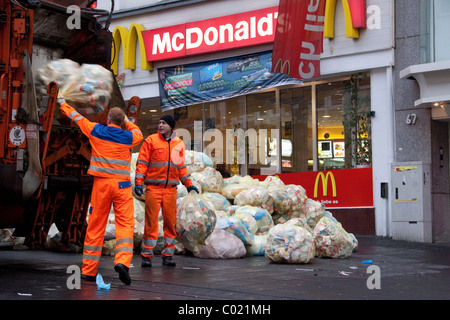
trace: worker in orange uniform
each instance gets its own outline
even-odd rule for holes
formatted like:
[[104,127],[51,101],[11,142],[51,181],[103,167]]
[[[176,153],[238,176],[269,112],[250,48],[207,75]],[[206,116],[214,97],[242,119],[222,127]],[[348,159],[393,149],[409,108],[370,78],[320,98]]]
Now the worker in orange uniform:
[[190,179],[185,164],[185,146],[182,140],[173,132],[176,122],[171,115],[163,115],[160,119],[158,126],[158,133],[151,135],[145,139],[141,147],[136,165],[135,186],[135,192],[140,197],[143,193],[143,184],[146,184],[145,199],[145,224],[141,254],[142,258],[142,267],[151,267],[154,255],[153,250],[157,243],[158,235],[158,217],[161,208],[163,218],[164,246],[162,253],[162,264],[166,266],[175,266],[174,257],[176,232],[175,228],[176,216],[177,186],[181,180],[189,192],[193,190],[199,192]]
[[110,210],[113,203],[115,217],[116,249],[114,270],[119,273],[119,279],[128,286],[131,282],[129,274],[129,269],[133,254],[134,214],[134,205],[130,178],[131,160],[131,149],[143,140],[143,136],[138,126],[129,121],[122,109],[115,107],[110,109],[107,118],[107,126],[89,121],[68,104],[62,98],[58,98],[61,112],[73,121],[89,139],[92,149],[92,153],[88,173],[94,177],[88,225],[85,238],[83,252],[82,278],[89,281],[95,281],[103,244],[105,231]]

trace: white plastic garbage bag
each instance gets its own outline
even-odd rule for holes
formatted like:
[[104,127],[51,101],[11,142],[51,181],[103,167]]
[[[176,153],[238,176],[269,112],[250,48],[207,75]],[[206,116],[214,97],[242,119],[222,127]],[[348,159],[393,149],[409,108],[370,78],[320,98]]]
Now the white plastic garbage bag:
[[254,240],[251,246],[246,246],[247,254],[247,255],[252,256],[264,256],[265,254],[266,244],[268,235],[266,232],[265,234],[255,235],[254,236]]
[[260,184],[259,180],[247,175],[242,177],[242,176],[235,175],[234,177],[224,179],[224,184],[221,192],[225,197],[231,201],[235,199],[235,198],[240,192],[259,186]]
[[269,230],[266,245],[265,256],[269,261],[277,263],[309,263],[315,257],[315,244],[313,235],[302,227],[280,224],[274,226]]
[[[267,210],[262,208],[246,205],[241,207],[240,207],[235,211],[234,216],[238,217],[244,221],[248,221],[249,229],[253,234],[267,232],[274,224],[272,217]],[[252,224],[254,219],[255,226]],[[253,219],[247,217],[249,216],[253,218]]]
[[213,164],[211,158],[209,157],[204,153],[191,150],[186,150],[185,153],[185,163],[188,173],[189,174],[190,174],[194,172],[198,172],[204,170],[207,166],[211,168]]
[[60,59],[49,62],[46,66],[39,69],[35,80],[36,91],[38,99],[45,95],[47,90],[47,86],[52,80],[59,84],[59,96],[61,96],[82,114],[89,119],[91,117],[103,113],[107,108],[110,99],[113,86],[113,78],[112,73],[100,65],[92,64],[85,64],[81,65],[69,59]]
[[205,243],[205,241],[213,231],[216,223],[216,216],[214,208],[211,205],[201,194],[197,194],[195,191],[191,191],[181,202],[177,209],[176,229],[178,241],[187,249],[193,252],[198,251]]
[[305,189],[302,186],[298,185],[289,184],[278,188],[270,189],[269,193],[273,200],[274,205],[274,209],[280,214],[287,213],[291,215],[295,212],[300,211],[304,203],[307,198]]
[[335,219],[324,217],[323,216],[314,228],[314,234],[316,241],[316,254],[318,257],[339,258],[347,258],[353,253],[353,239]]
[[199,258],[216,259],[230,259],[241,258],[246,255],[246,250],[244,245],[242,241],[237,237],[231,233],[226,231],[222,229],[215,229],[212,233],[206,240],[205,244],[198,252],[194,252],[194,256]]
[[194,172],[190,175],[191,179],[199,183],[203,192],[218,192],[220,193],[223,187],[223,178],[220,172],[211,167],[207,167],[203,170],[198,172]]
[[241,191],[240,193],[235,196],[234,203],[237,205],[243,206],[247,205],[256,207],[260,207],[267,210],[271,215],[273,212],[273,201],[268,192],[267,189],[261,186],[257,186],[246,190]]
[[204,192],[202,195],[212,203],[216,211],[217,210],[224,211],[228,211],[229,206],[231,205],[229,201],[224,196],[219,193],[208,192]]
[[243,221],[235,216],[231,216],[231,217],[220,219],[217,224],[219,228],[223,229],[233,234],[239,238],[243,242],[245,246],[252,246],[254,241],[254,236],[248,229]]
[[325,206],[321,203],[312,199],[308,198],[309,199],[306,199],[301,209],[305,217],[308,224],[313,229],[318,222],[323,216],[325,212]]

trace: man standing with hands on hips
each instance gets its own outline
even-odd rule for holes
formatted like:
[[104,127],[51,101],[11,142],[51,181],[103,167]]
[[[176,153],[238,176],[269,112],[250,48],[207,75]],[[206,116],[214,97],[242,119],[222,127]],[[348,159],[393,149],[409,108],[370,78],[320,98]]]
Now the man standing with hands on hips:
[[176,233],[175,226],[177,209],[176,205],[177,195],[177,186],[180,181],[187,187],[188,192],[194,190],[199,192],[190,179],[185,164],[185,146],[182,140],[178,138],[173,130],[176,123],[175,119],[169,115],[164,115],[159,119],[158,133],[148,136],[144,141],[141,147],[136,165],[135,186],[135,192],[139,197],[144,193],[143,184],[146,184],[145,199],[145,224],[141,255],[142,259],[141,267],[151,267],[154,255],[153,250],[157,243],[158,235],[158,218],[160,209],[162,209],[164,237],[164,248],[162,252],[163,266],[176,266],[172,257],[174,253]]

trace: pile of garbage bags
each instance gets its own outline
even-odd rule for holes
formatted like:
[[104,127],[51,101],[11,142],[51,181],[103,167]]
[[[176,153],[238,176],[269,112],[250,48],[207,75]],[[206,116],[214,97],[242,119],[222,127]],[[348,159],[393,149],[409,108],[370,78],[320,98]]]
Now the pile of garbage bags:
[[[229,259],[255,255],[264,256],[272,263],[309,263],[315,258],[347,258],[357,249],[358,241],[354,235],[347,232],[325,207],[322,203],[307,197],[306,191],[302,186],[291,184],[285,185],[278,176],[268,176],[263,182],[248,176],[235,176],[224,179],[219,171],[215,170],[209,157],[202,152],[187,151],[186,164],[191,180],[199,190],[199,194],[194,192],[188,193],[185,187],[181,184],[177,186],[177,230],[176,253],[192,252],[196,257],[214,259]],[[160,238],[158,242],[163,249],[162,218],[160,213]],[[144,204],[145,198],[135,196],[135,200]],[[137,155],[133,154],[132,161],[136,161]]]
[[[348,258],[358,248],[358,241],[354,235],[347,232],[323,204],[307,197],[304,187],[291,184],[285,185],[278,176],[267,176],[263,182],[248,176],[235,176],[223,179],[221,175],[212,165],[212,161],[204,154],[191,151],[186,165],[190,172],[191,180],[201,193],[190,192],[181,184],[177,186],[177,212],[175,254],[182,254],[188,251],[198,258],[211,259],[223,259],[242,258],[246,256],[265,256],[271,263],[295,263],[300,264],[309,263],[315,258]],[[145,221],[145,194],[140,197],[134,194],[135,219],[134,242],[135,252],[140,250],[143,236]],[[115,255],[115,237],[114,211],[111,207],[102,253],[106,255]],[[159,221],[159,237],[154,251],[157,255],[164,249],[163,220],[160,212]],[[58,245],[58,230],[49,233],[49,249]],[[132,157],[131,179],[134,184],[135,168],[138,154],[134,153]],[[11,234],[4,232],[3,237],[8,238]]]

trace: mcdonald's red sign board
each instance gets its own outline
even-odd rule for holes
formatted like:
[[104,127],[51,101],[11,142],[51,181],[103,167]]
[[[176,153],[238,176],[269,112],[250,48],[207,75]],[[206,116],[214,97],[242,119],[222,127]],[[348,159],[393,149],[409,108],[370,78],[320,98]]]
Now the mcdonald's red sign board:
[[[325,207],[336,208],[373,207],[373,187],[372,168],[362,168],[358,169],[347,169],[324,171],[319,171],[276,174],[285,184],[292,184],[301,185],[306,191],[307,197],[325,204]],[[262,181],[267,176],[252,176]]]

